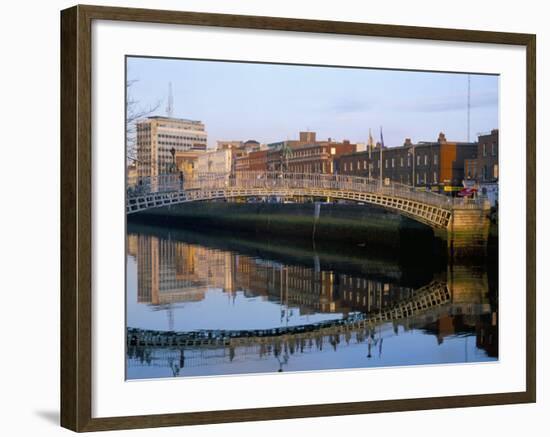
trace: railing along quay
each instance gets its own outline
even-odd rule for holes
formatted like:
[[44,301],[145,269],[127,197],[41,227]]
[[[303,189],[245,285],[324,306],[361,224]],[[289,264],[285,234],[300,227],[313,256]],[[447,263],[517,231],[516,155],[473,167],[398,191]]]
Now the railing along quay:
[[310,189],[314,188],[331,191],[349,191],[376,194],[407,199],[450,210],[455,206],[479,208],[485,199],[457,199],[441,194],[423,190],[407,185],[394,182],[387,184],[381,184],[377,179],[355,176],[324,174],[247,171],[231,173],[199,173],[190,178],[182,178],[177,174],[172,174],[141,178],[138,182],[128,187],[127,196],[131,199],[153,193],[171,193],[181,191],[205,190],[250,189]]
[[[157,177],[140,179],[138,183],[128,187],[126,207],[127,215],[150,209],[180,204],[188,202],[247,197],[267,199],[290,197],[302,197],[336,199],[371,204],[394,211],[437,229],[448,229],[451,224],[455,230],[462,228],[468,231],[481,229],[489,210],[488,202],[485,198],[471,199],[459,199],[397,183],[380,184],[378,180],[355,176],[323,174],[266,172],[238,172],[234,173],[210,173],[196,174],[192,177],[184,178],[177,174],[163,175]],[[462,219],[455,223],[454,215],[461,211]],[[468,215],[472,216],[467,220],[463,219]]]

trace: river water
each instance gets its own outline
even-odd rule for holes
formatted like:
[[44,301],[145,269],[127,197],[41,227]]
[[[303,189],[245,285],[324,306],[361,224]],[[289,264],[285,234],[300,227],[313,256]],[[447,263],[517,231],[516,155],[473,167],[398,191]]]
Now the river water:
[[[254,331],[278,328],[285,330],[285,336],[250,337],[225,345],[205,345],[175,348],[127,345],[127,379],[299,371],[494,361],[498,359],[498,309],[496,255],[473,262],[461,263],[440,258],[427,260],[390,254],[347,243],[320,246],[312,242],[290,242],[207,232],[191,232],[170,228],[129,224],[127,238],[127,327],[148,330],[186,332],[206,331],[218,336],[220,331]],[[301,328],[341,322],[345,328],[322,330],[311,329],[307,335],[294,333]],[[360,326],[348,322],[363,317],[369,322]]]

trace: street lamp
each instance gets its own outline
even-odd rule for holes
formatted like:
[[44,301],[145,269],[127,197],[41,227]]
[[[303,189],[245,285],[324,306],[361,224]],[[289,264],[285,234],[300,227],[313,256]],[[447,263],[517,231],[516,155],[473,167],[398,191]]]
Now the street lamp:
[[170,172],[174,172],[176,171],[175,156],[176,151],[174,147],[173,146],[170,150],[170,152],[172,156],[172,171]]
[[414,188],[415,184],[415,161],[416,163],[415,154],[415,146],[413,143],[411,146],[412,150],[412,154],[410,150],[409,150],[408,154],[410,155],[408,156],[412,156],[412,185]]

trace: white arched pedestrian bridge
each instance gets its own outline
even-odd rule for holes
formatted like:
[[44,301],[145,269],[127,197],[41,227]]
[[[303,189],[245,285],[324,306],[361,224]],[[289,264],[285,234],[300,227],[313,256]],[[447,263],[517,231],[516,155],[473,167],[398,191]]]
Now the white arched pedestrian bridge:
[[381,185],[378,180],[361,177],[338,175],[247,171],[228,174],[212,173],[198,174],[191,178],[182,179],[178,174],[163,175],[151,178],[142,178],[140,182],[130,185],[127,190],[126,211],[128,215],[152,209],[191,202],[236,198],[285,198],[292,197],[338,199],[376,205],[428,225],[437,229],[450,229],[454,224],[453,217],[457,212],[470,218],[464,223],[472,228],[480,224],[476,217],[484,218],[489,207],[485,199],[458,199],[432,192],[419,190],[411,186],[395,183]]

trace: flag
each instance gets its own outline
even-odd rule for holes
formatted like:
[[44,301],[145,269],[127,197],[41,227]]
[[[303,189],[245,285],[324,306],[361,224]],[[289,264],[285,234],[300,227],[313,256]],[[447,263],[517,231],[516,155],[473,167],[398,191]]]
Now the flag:
[[371,130],[369,127],[368,149],[368,155],[370,160],[371,156],[371,153],[374,147],[374,139],[373,139]]
[[369,133],[368,144],[370,148],[374,147],[374,139],[373,139],[371,130],[369,127]]
[[381,148],[385,147],[384,146],[384,141],[383,136],[382,125],[380,128],[380,140]]

